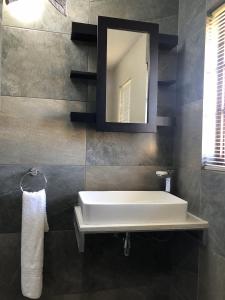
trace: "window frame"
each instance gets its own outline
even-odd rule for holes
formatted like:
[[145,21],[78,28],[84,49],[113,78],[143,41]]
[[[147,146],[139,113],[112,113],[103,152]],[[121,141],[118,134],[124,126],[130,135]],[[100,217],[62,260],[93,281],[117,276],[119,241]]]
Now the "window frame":
[[[202,144],[202,168],[208,170],[212,170],[225,172],[225,3],[222,4],[209,12],[206,24],[205,53],[204,85],[203,106],[203,121]],[[219,53],[221,38],[220,34],[222,34],[223,43],[222,58]],[[207,85],[207,80],[210,76],[214,81],[210,82],[212,87],[209,89]],[[207,130],[207,128],[212,131],[210,138],[206,136],[211,134]],[[213,58],[209,50],[215,51]],[[213,61],[210,65],[210,59],[215,59],[213,68]],[[210,125],[205,125],[209,119],[210,121]],[[219,26],[222,19],[222,28]],[[223,15],[220,20],[219,17],[222,13]],[[221,58],[222,63],[218,63]],[[207,145],[211,150],[207,150]],[[212,125],[213,129],[209,127]],[[211,151],[211,155],[209,155],[210,151]]]

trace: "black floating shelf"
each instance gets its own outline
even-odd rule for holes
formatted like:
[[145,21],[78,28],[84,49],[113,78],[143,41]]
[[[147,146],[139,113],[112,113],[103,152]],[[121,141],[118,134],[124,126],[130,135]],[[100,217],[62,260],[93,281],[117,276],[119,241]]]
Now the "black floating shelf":
[[[70,74],[70,78],[72,79],[87,80],[92,80],[96,81],[97,79],[97,73],[92,72],[88,72],[76,71],[72,70]],[[176,81],[174,80],[169,80],[165,81],[158,81],[158,86],[161,87],[168,87],[176,83]]]
[[82,23],[73,22],[72,25],[72,29],[71,40],[82,41],[93,42],[97,42],[97,25],[94,25]]
[[70,78],[72,79],[87,80],[97,80],[97,73],[92,72],[88,72],[78,71],[72,70],[70,74]]
[[170,50],[177,46],[178,42],[178,36],[176,35],[160,34],[159,37],[159,49],[162,50]]
[[70,118],[71,122],[83,122],[92,123],[96,123],[96,113],[83,113],[75,112],[71,112],[70,114]]
[[168,87],[173,85],[177,82],[174,80],[169,80],[165,81],[158,81],[158,86],[161,87]]
[[[96,123],[96,113],[87,113],[71,112],[70,115],[71,122],[75,122],[92,123]],[[157,116],[157,126],[161,127],[165,127],[170,126],[172,125],[172,121],[170,117]]]
[[[71,39],[75,41],[80,41],[93,42],[97,43],[97,25],[73,22],[72,25],[72,32]],[[162,50],[170,50],[175,47],[177,46],[178,41],[178,37],[177,35],[159,34],[159,49]]]

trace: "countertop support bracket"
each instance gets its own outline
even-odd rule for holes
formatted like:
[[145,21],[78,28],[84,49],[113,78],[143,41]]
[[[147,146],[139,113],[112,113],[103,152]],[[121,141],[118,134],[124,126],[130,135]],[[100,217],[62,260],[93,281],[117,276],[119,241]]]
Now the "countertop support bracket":
[[77,243],[79,253],[84,253],[85,249],[85,233],[84,233],[80,231],[79,230],[76,218],[75,217],[74,224],[75,232]]

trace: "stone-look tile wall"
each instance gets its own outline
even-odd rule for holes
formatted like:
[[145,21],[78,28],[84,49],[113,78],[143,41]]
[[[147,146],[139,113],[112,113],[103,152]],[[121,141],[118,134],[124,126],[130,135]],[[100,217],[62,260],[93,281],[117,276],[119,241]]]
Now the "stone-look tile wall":
[[[175,161],[177,169],[177,194],[185,198],[189,201],[190,210],[194,213],[209,221],[209,229],[207,234],[201,239],[188,235],[182,235],[180,240],[174,244],[173,252],[175,259],[173,266],[173,290],[174,298],[179,295],[178,299],[192,300],[196,299],[201,300],[221,300],[225,298],[224,279],[225,281],[225,253],[224,222],[225,218],[224,199],[225,173],[219,172],[201,170],[202,119],[203,96],[204,56],[206,11],[223,1],[216,0],[180,0],[179,5],[179,15],[178,30],[179,36],[178,59],[177,110],[177,124],[175,145],[176,149],[176,154]],[[181,260],[175,260],[181,249],[183,254]],[[189,239],[189,243],[182,243],[182,250],[177,244]]]
[[[153,190],[162,188],[162,181],[155,176],[156,169],[172,167],[173,147],[173,133],[171,129],[162,128],[155,134],[104,133],[95,131],[94,127],[87,124],[72,123],[68,120],[70,111],[95,111],[95,87],[69,81],[70,69],[96,71],[96,48],[86,44],[73,43],[70,39],[72,21],[96,24],[98,15],[112,16],[159,23],[161,33],[177,34],[178,0],[68,0],[68,18],[59,14],[48,0],[45,0],[45,10],[41,20],[26,24],[11,17],[4,2],[3,6],[1,63],[2,67],[0,111],[0,253],[1,260],[0,275],[0,299],[23,299],[20,290],[20,241],[21,219],[21,193],[19,187],[20,178],[32,166],[40,168],[48,177],[47,206],[50,232],[46,234],[45,249],[44,288],[42,299],[126,299],[169,299],[169,278],[170,262],[167,249],[168,243],[157,243],[154,235],[134,236],[132,240],[132,252],[129,258],[124,257],[122,251],[122,236],[89,236],[85,254],[78,254],[73,227],[73,208],[79,190]],[[176,51],[159,53],[159,79],[176,79]],[[176,89],[160,89],[158,110],[160,115],[173,115]],[[41,188],[42,181],[31,179],[24,184],[28,188]]]

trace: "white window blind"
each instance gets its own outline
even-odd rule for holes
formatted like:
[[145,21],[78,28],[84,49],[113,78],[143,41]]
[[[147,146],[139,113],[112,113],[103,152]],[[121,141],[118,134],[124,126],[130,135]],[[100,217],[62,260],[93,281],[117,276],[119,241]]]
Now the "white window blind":
[[204,86],[203,118],[203,149],[202,153],[203,157],[203,165],[207,167],[218,168],[225,168],[225,5],[223,5],[209,16],[207,20],[206,33],[205,65]]

